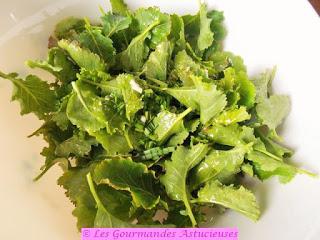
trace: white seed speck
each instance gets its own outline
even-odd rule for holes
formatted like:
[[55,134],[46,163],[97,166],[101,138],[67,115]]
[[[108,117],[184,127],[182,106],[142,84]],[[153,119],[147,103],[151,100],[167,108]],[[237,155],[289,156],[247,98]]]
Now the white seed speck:
[[145,116],[141,116],[140,120],[144,123],[146,122],[146,117]]
[[142,93],[142,89],[133,79],[132,81],[131,79],[130,84],[133,90],[138,91],[136,92]]

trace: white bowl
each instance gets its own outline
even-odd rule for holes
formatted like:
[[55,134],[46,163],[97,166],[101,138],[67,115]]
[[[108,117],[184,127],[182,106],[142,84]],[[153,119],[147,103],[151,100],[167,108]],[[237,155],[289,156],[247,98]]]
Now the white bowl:
[[[208,5],[224,11],[228,33],[225,47],[243,57],[251,75],[255,74],[267,67],[278,66],[278,73],[274,83],[276,92],[290,94],[293,104],[292,111],[284,125],[282,133],[287,143],[296,150],[294,163],[312,171],[319,172],[320,168],[319,154],[320,142],[319,101],[320,89],[319,59],[320,55],[320,20],[306,0],[259,0],[244,0],[240,1],[222,0],[207,0]],[[0,188],[1,238],[13,240],[23,239],[28,240],[75,240],[80,238],[75,225],[75,220],[71,214],[72,207],[61,188],[56,185],[56,180],[62,172],[56,167],[35,184],[32,180],[44,160],[39,154],[44,142],[38,138],[27,139],[26,136],[39,126],[40,122],[31,115],[20,117],[18,104],[9,102],[12,87],[10,82],[0,79],[0,143],[1,163]],[[298,175],[292,182],[281,186],[277,179],[268,180],[262,184],[257,183],[253,187],[263,211],[261,218],[256,224],[236,213],[229,211],[215,221],[214,226],[235,226],[239,228],[241,239],[250,240],[268,240],[272,239],[311,240],[320,239],[320,180]],[[65,0],[32,0],[24,1],[12,0],[10,1],[1,1],[0,16],[0,69],[5,72],[16,71],[23,74],[29,72],[40,73],[40,71],[28,70],[23,64],[26,59],[37,59],[46,57],[47,38],[58,20],[71,15],[89,17],[96,20],[99,15],[98,4],[107,7],[105,1]],[[196,12],[198,7],[197,1],[185,0],[127,0],[129,7],[158,5],[163,11],[182,13]]]

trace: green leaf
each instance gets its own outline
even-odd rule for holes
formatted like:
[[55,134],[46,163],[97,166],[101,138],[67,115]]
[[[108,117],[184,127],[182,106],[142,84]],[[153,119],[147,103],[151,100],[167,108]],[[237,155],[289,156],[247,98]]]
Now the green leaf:
[[123,15],[126,15],[129,10],[128,10],[127,6],[123,0],[110,0],[110,1],[112,8],[112,12],[115,13]]
[[48,143],[48,146],[44,147],[40,154],[44,157],[45,157],[45,164],[41,167],[41,171],[42,171],[34,180],[36,181],[40,179],[48,170],[56,164],[60,165],[63,171],[66,171],[70,166],[69,162],[67,159],[56,156],[55,151],[56,147],[61,143],[71,137],[72,133],[71,131],[63,131],[56,125],[54,121],[47,120],[42,126],[29,136],[27,137],[38,136],[42,135],[44,140]]
[[116,94],[112,94],[110,95],[105,97],[105,99],[103,102],[103,108],[105,115],[107,123],[107,132],[111,134],[115,133],[117,131],[123,132],[128,122],[126,118],[125,109],[124,103],[122,99],[118,99],[118,97],[114,95]]
[[122,30],[124,30],[128,28],[132,21],[131,17],[127,15],[126,16],[118,15],[120,14],[115,14],[108,12],[101,17],[102,21],[102,26],[103,32],[105,36],[110,37],[114,34]]
[[187,121],[185,125],[186,125],[186,129],[190,132],[192,133],[196,131],[198,128],[200,124],[200,120],[198,119],[195,119]]
[[95,94],[93,89],[83,84],[72,82],[73,92],[69,100],[66,111],[68,117],[71,122],[79,128],[86,131],[90,132],[94,132],[106,127],[108,127],[108,122],[103,107],[103,103],[102,105],[103,100]]
[[[111,77],[108,79],[102,79],[97,81],[101,83],[96,83],[94,79],[93,80],[86,80],[84,77],[83,82],[84,82],[101,89],[101,94],[104,96],[113,95],[119,97],[122,101],[121,90],[120,85],[118,80],[121,78],[112,79],[111,81]],[[98,77],[97,79],[99,79]]]
[[112,135],[107,132],[108,131],[104,129],[97,132],[90,132],[90,135],[94,136],[98,142],[102,145],[105,150],[107,150],[108,154],[116,156],[118,154],[125,154],[129,153],[132,149],[131,142],[128,143],[126,136],[122,134],[117,132],[112,134]]
[[89,172],[93,170],[96,164],[92,164],[85,168],[75,168],[71,169],[63,174],[63,176],[58,179],[58,185],[62,186],[66,191],[66,195],[70,198],[71,202],[75,204],[76,208],[74,209],[73,214],[77,219],[77,226],[79,230],[84,227],[94,227],[94,221],[96,213],[95,204],[93,197],[91,195],[89,187],[86,180],[86,176]]
[[217,84],[218,88],[224,91],[227,97],[228,105],[228,107],[232,109],[232,108],[236,107],[240,99],[240,94],[238,91],[239,87],[237,83],[236,85],[236,78],[235,69],[231,67],[229,67],[223,70],[224,77],[218,81],[217,80]]
[[255,137],[252,128],[245,126],[241,126],[241,128],[238,124],[234,124],[226,126],[216,124],[204,129],[203,132],[207,137],[207,138],[216,143],[229,146],[236,146],[244,144],[255,141]]
[[107,84],[112,78],[108,73],[101,71],[91,70],[81,69],[80,73],[77,74],[78,81],[79,80],[101,88],[103,91],[103,89],[100,84]]
[[254,171],[258,176],[261,180],[263,180],[275,175],[279,176],[279,178],[282,183],[286,183],[293,179],[293,178],[296,174],[299,171],[294,167],[289,165],[281,161],[275,159],[262,152],[255,150],[246,155],[248,159],[253,162],[254,170]]
[[67,108],[67,115],[69,119],[73,124],[78,126],[80,129],[85,130],[91,134],[92,133],[104,128],[107,128],[108,133],[113,133],[118,130],[123,131],[127,122],[123,113],[117,109],[118,106],[113,97],[114,96],[107,96],[106,98],[102,98],[96,95],[93,88],[88,85],[78,82],[76,83],[72,83],[73,89],[74,87],[74,92],[70,98]]
[[213,37],[213,32],[212,32],[210,27],[211,21],[211,19],[207,17],[207,8],[205,4],[201,4],[199,12],[200,24],[200,30],[199,35],[197,41],[198,48],[201,52],[202,51],[208,48],[212,43],[214,38]]
[[119,74],[116,78],[110,81],[105,81],[98,84],[86,81],[84,82],[100,87],[106,94],[110,94],[114,97],[115,96],[121,98],[121,102],[125,105],[125,110],[126,116],[128,120],[132,120],[135,114],[143,107],[143,103],[141,98],[141,94],[143,90],[140,86],[136,81],[134,76],[130,74]]
[[225,151],[221,150],[212,150],[206,157],[192,172],[191,181],[193,188],[198,186],[202,183],[206,182],[209,180],[218,178],[220,173],[231,175],[237,174],[240,170],[240,166],[243,164],[245,154],[249,152],[252,148],[252,144],[245,145],[241,145],[234,148],[230,150]]
[[[132,199],[130,195],[130,194],[125,191],[120,191],[106,185],[99,185],[101,186],[97,186],[96,190],[101,198],[101,200],[108,212],[119,219],[126,222],[130,222],[133,221],[133,217],[130,214],[130,210],[134,207],[132,204]],[[97,217],[96,215],[96,219],[97,221]]]
[[244,63],[243,59],[241,57],[230,52],[223,52],[222,55],[225,55],[227,58],[229,63],[231,63],[232,67],[235,71],[237,73],[242,72],[247,73],[247,68],[245,64]]
[[129,227],[133,225],[128,223],[127,223],[117,218],[110,213],[104,206],[98,195],[98,194],[94,186],[94,184],[90,173],[89,173],[85,176],[87,176],[87,180],[89,187],[91,193],[97,206],[97,212],[94,221],[94,227],[99,228],[104,228],[123,227]]
[[218,116],[214,119],[214,122],[218,124],[227,125],[233,124],[235,123],[242,122],[246,120],[250,119],[250,114],[247,112],[245,107],[241,106],[240,108],[235,109],[227,110],[223,112]]
[[49,84],[41,79],[34,75],[28,75],[25,80],[18,78],[18,75],[16,73],[12,73],[6,74],[0,71],[0,77],[11,81],[14,86],[12,97],[12,101],[17,100],[20,104],[21,111],[21,115],[27,114],[32,112],[38,116],[42,120],[48,113],[53,112],[57,109],[57,101],[55,91],[51,90]]
[[172,14],[171,16],[170,14],[171,20],[171,32],[169,36],[169,39],[172,39],[175,43],[174,49],[174,53],[176,53],[186,48],[186,44],[184,28],[184,23],[182,17],[176,14]]
[[217,83],[218,86],[222,89],[227,92],[237,90],[234,88],[238,88],[234,85],[236,85],[236,79],[235,69],[231,67],[229,67],[223,70],[224,77],[220,79]]
[[66,191],[66,195],[70,198],[71,202],[76,203],[78,199],[84,198],[88,198],[88,200],[92,199],[90,195],[89,189],[86,180],[86,175],[95,168],[96,164],[97,163],[93,163],[83,168],[72,168],[68,171],[63,174],[58,180],[58,185],[62,186]]
[[136,113],[138,111],[143,107],[143,103],[141,99],[140,94],[142,91],[141,87],[137,84],[133,76],[128,74],[121,74],[115,79],[118,83],[121,90],[121,91],[125,105],[126,111],[126,116],[128,120],[131,120]]
[[168,216],[164,223],[167,224],[174,224],[175,226],[183,228],[184,227],[192,227],[192,224],[189,217],[181,214],[182,213],[180,213],[182,209],[173,209],[168,212]]
[[78,70],[77,66],[69,59],[67,54],[62,49],[54,47],[54,48],[49,49],[47,61],[27,61],[27,65],[32,68],[40,68],[44,70],[49,72],[59,79],[62,83],[68,83],[76,79],[76,74]]
[[238,73],[237,76],[236,80],[239,87],[239,91],[240,97],[239,104],[242,105],[246,106],[248,108],[252,108],[255,102],[255,98],[256,92],[254,84],[249,80],[247,74],[244,72],[242,71]]
[[292,150],[285,147],[276,142],[269,137],[264,135],[261,130],[257,130],[256,134],[258,135],[261,140],[265,145],[266,149],[273,154],[274,154],[279,157],[289,157],[293,155],[293,151]]
[[141,211],[140,209],[137,209],[135,213],[136,215],[137,213],[137,221],[139,225],[149,226],[152,225],[156,225],[154,224],[159,223],[158,221],[153,219],[156,213],[156,209],[146,210]]
[[144,44],[145,40],[148,36],[151,33],[149,33],[155,26],[159,25],[159,21],[154,21],[156,22],[151,23],[143,32],[134,38],[132,40],[127,48],[122,52],[118,54],[118,58],[121,64],[121,67],[126,71],[136,71],[136,72],[140,71],[149,52],[149,48]]
[[212,45],[214,39],[214,35],[212,31],[211,30],[211,21],[212,21],[207,15],[207,9],[205,4],[201,4],[200,7],[199,12],[195,15],[187,15],[183,16],[184,23],[185,27],[185,32],[186,38],[192,47],[195,52],[198,56],[202,57],[203,53],[204,50],[208,48]]
[[151,7],[147,8],[140,8],[136,11],[134,15],[136,27],[139,33],[146,31],[146,29],[148,29],[150,25],[154,24],[155,22],[159,22],[158,23],[150,32],[150,45],[149,43],[150,48],[155,49],[157,45],[166,40],[168,35],[169,35],[171,28],[171,24],[170,15],[163,13],[161,13],[159,9],[155,7]]
[[225,51],[219,52],[221,51],[216,51],[218,52],[214,52],[206,57],[208,61],[212,61],[217,72],[220,72],[229,69],[233,69],[236,71],[234,72],[239,72],[244,71],[242,72],[247,72],[247,68],[244,64],[243,59],[239,56],[233,54],[233,53]]
[[268,69],[257,77],[253,78],[252,81],[256,88],[256,100],[257,102],[261,102],[267,98],[268,98],[271,93],[270,92],[271,84],[275,76],[276,72],[276,67],[272,68],[274,69]]
[[131,193],[135,206],[140,207],[140,206],[146,209],[150,209],[155,207],[159,203],[160,197],[155,191],[156,187],[154,176],[147,168],[144,164],[136,163],[129,159],[116,159],[114,160],[106,160],[100,163],[96,168],[94,172],[94,177],[95,181],[99,184],[107,184],[115,189],[128,191]]
[[255,174],[262,180],[267,179],[272,176],[279,176],[280,182],[285,183],[290,182],[297,173],[306,174],[310,176],[315,176],[314,174],[309,172],[302,169],[299,169],[284,162],[284,159],[275,155],[270,152],[268,152],[263,142],[259,139],[257,139],[254,146],[254,151],[248,153],[246,158],[252,162],[253,164]]
[[255,87],[251,81],[248,78],[245,67],[243,67],[242,59],[240,59],[237,67],[238,69],[231,67],[226,68],[223,72],[224,72],[224,77],[218,81],[218,86],[227,92],[228,100],[230,107],[233,107],[236,103],[239,105],[243,105],[248,108],[252,108],[255,103],[255,93],[256,95]]
[[70,138],[61,143],[56,147],[55,151],[55,155],[59,156],[60,157],[64,157],[68,158],[71,154],[80,157],[84,157],[82,156],[88,155],[91,150],[91,146],[97,143],[94,139],[86,137],[84,132],[80,132],[77,134],[75,134]]
[[[182,202],[173,202],[170,204],[171,208],[169,210],[167,219],[165,219],[164,223],[167,224],[173,224],[177,227],[185,228],[186,227],[192,227],[192,224],[189,217],[188,216],[185,212],[183,204],[180,203]],[[199,206],[194,206],[194,216],[197,222],[203,222],[206,220],[205,219],[204,215]]]
[[171,137],[167,145],[170,146],[175,146],[183,144],[186,139],[187,139],[189,135],[189,131],[187,129],[183,128],[182,129],[182,130]]
[[203,69],[202,69],[200,65],[194,61],[193,60],[186,52],[187,51],[183,50],[178,53],[175,58],[174,63],[174,70],[178,77],[183,83],[184,86],[193,86],[194,84],[193,80],[191,76],[201,76],[205,78],[209,77],[208,76],[208,73]]
[[172,113],[168,111],[163,111],[158,114],[157,117],[155,117],[153,121],[153,125],[156,126],[156,127],[153,134],[152,133],[152,138],[157,141],[161,143],[160,144],[165,142],[170,136],[181,131],[181,129],[183,126],[183,119],[186,115],[190,113],[192,109],[190,108],[179,114]]
[[257,221],[260,215],[260,211],[255,197],[252,192],[242,186],[238,188],[234,187],[233,185],[227,186],[222,185],[219,181],[209,181],[205,186],[205,187],[200,190],[198,194],[199,197],[197,202],[208,203],[215,203],[234,210],[246,216],[255,221]]
[[288,96],[282,95],[272,95],[269,99],[265,99],[257,104],[256,109],[258,117],[261,119],[262,123],[263,124],[267,125],[269,128],[274,130],[281,124],[285,117],[289,114],[290,110],[290,100]]
[[85,28],[85,21],[82,19],[73,17],[69,17],[67,18],[62,20],[56,24],[54,32],[55,36],[60,40],[61,39],[68,39],[72,38],[75,34],[82,32]]
[[196,49],[197,45],[197,39],[199,35],[200,29],[200,22],[199,11],[198,14],[194,15],[186,15],[182,16],[184,24],[185,30],[185,36],[187,41],[192,45],[193,49]]
[[165,41],[161,43],[156,47],[155,51],[150,54],[148,60],[145,62],[143,70],[147,78],[156,79],[160,80],[165,81],[167,77],[167,68],[168,60],[171,54],[170,53],[170,42],[166,41]]
[[250,163],[245,163],[247,164],[243,164],[241,167],[241,170],[242,172],[247,174],[251,177],[255,176],[254,175],[254,173],[252,165],[248,164]]
[[[60,70],[61,72],[63,68],[59,67],[56,67],[48,63],[48,61],[37,60],[33,61],[29,60],[25,63],[31,68],[39,68],[49,72],[53,74],[54,76],[59,77]],[[51,48],[50,50],[52,50]]]
[[182,146],[178,147],[172,155],[172,161],[165,161],[165,165],[166,173],[162,176],[160,178],[161,183],[165,186],[168,196],[172,199],[178,201],[182,201],[186,208],[187,213],[189,216],[193,226],[197,225],[197,223],[192,212],[189,200],[190,200],[190,194],[187,187],[186,181],[188,172],[200,162],[204,157],[208,151],[208,146],[203,144],[198,144],[189,149]]
[[197,99],[197,89],[194,87],[181,87],[179,88],[166,88],[165,91],[176,99],[182,104],[195,110],[199,110],[199,107]]
[[102,35],[101,30],[93,27],[88,23],[86,25],[86,30],[84,31],[80,34],[79,35],[78,39],[82,47],[84,47],[94,53],[100,56],[103,61],[109,65],[110,65],[114,58],[115,54],[115,48],[113,47],[113,43],[111,39]]
[[174,97],[180,102],[186,106],[191,108],[200,112],[200,119],[201,123],[205,124],[206,123],[221,112],[222,112],[225,107],[227,103],[226,100],[226,96],[219,90],[217,90],[216,86],[212,83],[208,83],[202,82],[201,77],[190,76],[190,79],[192,79],[195,85],[194,87],[170,88],[164,90]]
[[210,55],[213,51],[214,52],[222,51],[223,47],[222,45],[223,45],[222,41],[223,41],[226,35],[226,31],[227,32],[223,23],[224,19],[224,17],[223,12],[222,12],[215,10],[210,10],[207,15],[211,20],[210,28],[214,35],[214,40],[212,44],[207,50],[205,53],[205,58],[207,59],[209,54]]
[[103,71],[105,68],[105,64],[103,60],[97,55],[86,49],[82,48],[75,42],[71,42],[67,40],[60,40],[58,43],[59,47],[67,51],[71,57],[79,66],[79,67],[84,68],[88,70],[99,70]]
[[214,117],[221,112],[222,112],[225,107],[227,103],[226,101],[226,97],[221,91],[217,90],[216,86],[214,84],[210,83],[206,83],[201,81],[201,78],[195,78],[194,80],[197,91],[196,99],[197,99],[200,109],[200,119],[201,123],[205,124]]
[[176,147],[174,146],[182,145],[188,137],[191,131],[191,133],[192,133],[196,131],[200,123],[200,120],[198,119],[194,119],[196,120],[191,120],[186,122],[185,127],[181,127],[181,128],[180,132],[177,133],[171,137],[167,144],[167,146]]
[[[73,168],[66,172],[63,176],[59,178],[58,183],[59,185],[63,186],[66,191],[66,194],[75,205],[75,210],[74,208],[73,214],[78,220],[77,225],[79,230],[85,227],[97,227],[99,220],[102,217],[97,212],[95,199],[93,197],[87,181],[86,177],[89,173],[93,171],[97,164],[93,163],[83,168]],[[110,187],[105,185],[99,186],[95,189],[96,194],[100,194],[102,203],[106,206],[105,210],[114,215],[115,213],[121,220],[130,220],[128,213],[131,206],[132,199],[124,192],[115,190]],[[101,227],[109,227],[106,225],[101,225]],[[120,226],[122,225],[115,225],[115,227]]]

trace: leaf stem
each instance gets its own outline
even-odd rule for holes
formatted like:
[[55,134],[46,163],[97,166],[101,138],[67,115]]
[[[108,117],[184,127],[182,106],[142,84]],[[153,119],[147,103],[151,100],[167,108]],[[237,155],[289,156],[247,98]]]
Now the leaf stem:
[[78,96],[79,99],[82,104],[87,111],[91,113],[91,112],[88,107],[84,101],[84,99],[83,99],[80,91],[75,82],[74,81],[70,84],[72,84],[73,89]]
[[167,88],[168,86],[168,85],[160,80],[153,78],[149,78],[151,77],[147,78],[147,80],[149,80],[156,84],[157,84],[161,87],[163,88]]
[[82,81],[89,84],[102,88],[105,87],[115,88],[115,89],[117,88],[110,85],[103,84],[94,82],[89,80],[84,79],[80,80]]
[[102,56],[103,56],[102,52],[96,39],[92,31],[90,22],[89,22],[88,18],[84,18],[86,30],[87,30],[95,45],[99,52],[99,55]]
[[277,160],[278,161],[282,162],[283,161],[282,158],[279,157],[267,151],[264,151],[259,149],[255,149],[255,150],[268,156],[272,158]]
[[[192,108],[190,107],[183,112],[178,115],[177,120],[176,118],[173,124],[172,123],[171,129],[181,120],[188,114],[192,111]],[[166,140],[167,136],[167,135],[169,131],[167,133],[163,135],[161,139],[158,139],[158,140],[160,143],[161,144]]]
[[297,172],[301,174],[305,174],[315,178],[319,178],[319,175],[315,173],[310,172],[306,170],[298,168],[297,171]]
[[106,210],[99,197],[95,189],[91,174],[90,171],[86,176],[90,191],[93,197],[99,208],[103,208],[104,211],[106,211]]
[[190,205],[188,200],[186,201],[184,201],[185,206],[188,213],[188,215],[191,221],[193,227],[197,226],[197,222],[194,216]]
[[130,139],[127,131],[124,131],[124,135],[128,145],[130,148],[131,149],[133,149],[133,146]]
[[132,40],[128,47],[126,51],[137,42],[146,37],[146,35],[151,29],[160,24],[160,21],[158,20],[156,21],[148,27],[139,35]]
[[152,89],[159,90],[157,91],[162,91],[165,89],[157,86],[156,86],[146,83],[145,84],[146,86]]
[[181,113],[180,118],[183,118],[193,110],[190,106],[189,109],[188,107],[185,111]]

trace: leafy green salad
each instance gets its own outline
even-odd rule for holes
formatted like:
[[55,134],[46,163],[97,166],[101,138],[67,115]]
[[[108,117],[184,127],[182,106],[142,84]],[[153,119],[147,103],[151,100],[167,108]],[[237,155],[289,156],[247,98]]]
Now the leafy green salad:
[[[290,102],[288,96],[272,94],[271,86],[276,70],[268,70],[256,77],[249,78],[243,60],[238,56],[223,50],[223,42],[226,32],[223,23],[223,13],[215,10],[209,10],[203,3],[196,15],[180,15],[163,13],[156,7],[142,8],[131,12],[122,0],[111,0],[112,11],[106,12],[101,8],[102,15],[99,23],[90,23],[89,19],[67,18],[58,23],[49,41],[48,58],[44,60],[26,61],[29,67],[42,69],[52,74],[56,81],[46,81],[33,74],[21,79],[17,73],[0,73],[1,77],[12,82],[14,89],[12,100],[20,101],[21,114],[34,113],[44,124],[30,136],[42,135],[48,144],[41,153],[46,160],[38,179],[55,164],[61,165],[64,173],[58,181],[75,207],[73,214],[77,219],[77,227],[95,227],[174,226],[178,227],[197,226],[206,221],[204,208],[232,209],[255,221],[260,217],[260,210],[254,194],[242,184],[243,177],[256,178],[262,181],[276,175],[282,183],[287,183],[298,173],[312,174],[287,163],[293,152],[280,144],[282,140],[276,130],[289,112]],[[163,218],[154,217],[161,211]]]

